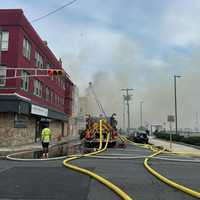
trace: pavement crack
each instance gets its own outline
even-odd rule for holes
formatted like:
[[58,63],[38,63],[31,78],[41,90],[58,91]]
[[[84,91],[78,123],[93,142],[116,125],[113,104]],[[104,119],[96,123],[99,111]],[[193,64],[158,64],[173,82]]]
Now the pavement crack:
[[2,173],[11,169],[12,168],[14,167],[9,167],[7,168],[0,169],[0,173]]
[[87,185],[87,190],[86,194],[87,194],[84,200],[89,200],[90,188],[91,188],[92,178],[89,178],[88,187]]

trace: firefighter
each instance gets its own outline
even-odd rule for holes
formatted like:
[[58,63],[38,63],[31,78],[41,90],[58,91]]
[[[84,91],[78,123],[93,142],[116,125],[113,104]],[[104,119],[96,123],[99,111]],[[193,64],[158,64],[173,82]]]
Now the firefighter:
[[90,114],[87,114],[86,117],[86,129],[90,129],[91,125],[92,127],[92,122]]
[[113,113],[110,119],[110,125],[114,128],[112,129],[117,130],[117,120],[115,119],[116,113]]
[[89,130],[88,129],[86,130],[85,139],[90,140],[91,139],[91,135]]
[[48,156],[48,150],[49,144],[51,140],[52,134],[50,129],[46,126],[42,131],[42,139],[41,137],[42,141],[43,153],[43,158],[46,158],[47,160]]

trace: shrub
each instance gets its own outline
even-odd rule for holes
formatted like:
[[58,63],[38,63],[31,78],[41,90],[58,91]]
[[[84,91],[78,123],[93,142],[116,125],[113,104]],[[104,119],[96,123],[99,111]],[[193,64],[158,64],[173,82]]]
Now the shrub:
[[[174,141],[186,143],[188,144],[200,146],[200,137],[197,136],[185,138],[184,136],[181,136],[177,134],[173,134],[172,136],[172,140]],[[158,132],[153,134],[158,138],[166,140],[170,140],[170,134],[165,132]]]

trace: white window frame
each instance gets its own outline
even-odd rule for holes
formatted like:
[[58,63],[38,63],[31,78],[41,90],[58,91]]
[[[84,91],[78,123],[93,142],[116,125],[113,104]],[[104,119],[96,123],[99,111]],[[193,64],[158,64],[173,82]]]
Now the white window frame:
[[62,87],[64,91],[65,89],[65,81],[66,80],[62,79]]
[[48,102],[50,99],[50,88],[46,86],[45,93],[45,98]]
[[36,67],[43,69],[44,68],[44,64],[42,56],[38,53],[40,52],[35,51],[35,63]]
[[55,104],[57,104],[57,94],[55,94]]
[[57,96],[57,104],[59,105],[60,104],[59,101],[59,96]]
[[25,91],[28,91],[29,89],[29,81],[30,83],[29,73],[23,70],[21,72],[21,78],[22,82],[21,89]]
[[34,90],[33,94],[36,96],[41,97],[42,95],[42,82],[36,79],[34,79]]
[[8,51],[9,43],[9,32],[7,31],[0,31],[0,45],[1,43],[0,50],[3,51]]
[[0,86],[5,86],[6,84],[6,71],[7,71],[5,67],[6,66],[1,66],[0,64]]
[[23,42],[23,56],[29,60],[30,60],[31,56],[31,45],[29,41],[24,37]]
[[54,94],[52,90],[51,92],[51,101],[52,105],[54,102],[53,97],[54,99]]

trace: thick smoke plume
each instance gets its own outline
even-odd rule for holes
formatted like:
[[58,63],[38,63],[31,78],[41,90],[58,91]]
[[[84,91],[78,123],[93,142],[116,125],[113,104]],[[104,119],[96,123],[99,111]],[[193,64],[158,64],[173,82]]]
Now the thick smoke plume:
[[[132,99],[130,103],[131,119],[131,127],[138,127],[140,124],[140,101],[144,101],[143,108],[143,124],[147,125],[154,124],[160,124],[168,128],[167,119],[167,115],[174,115],[174,90],[173,79],[174,73],[183,76],[179,79],[177,79],[178,113],[178,124],[180,128],[199,128],[198,117],[200,110],[200,92],[199,88],[200,74],[200,60],[196,51],[189,59],[182,59],[182,57],[176,54],[172,55],[166,60],[145,59],[142,55],[140,48],[133,42],[121,36],[117,40],[110,49],[109,55],[96,54],[96,60],[98,64],[91,66],[90,59],[91,53],[94,54],[91,49],[85,48],[82,49],[77,56],[68,55],[64,56],[64,62],[69,64],[67,69],[71,74],[81,91],[82,96],[88,96],[89,102],[90,112],[95,115],[100,114],[96,103],[92,94],[88,89],[88,84],[91,80],[94,89],[107,114],[110,115],[115,112],[117,114],[120,126],[122,127],[122,119],[124,107],[122,95],[123,95],[122,88],[134,88]],[[174,70],[173,66],[180,66],[178,70]]]

